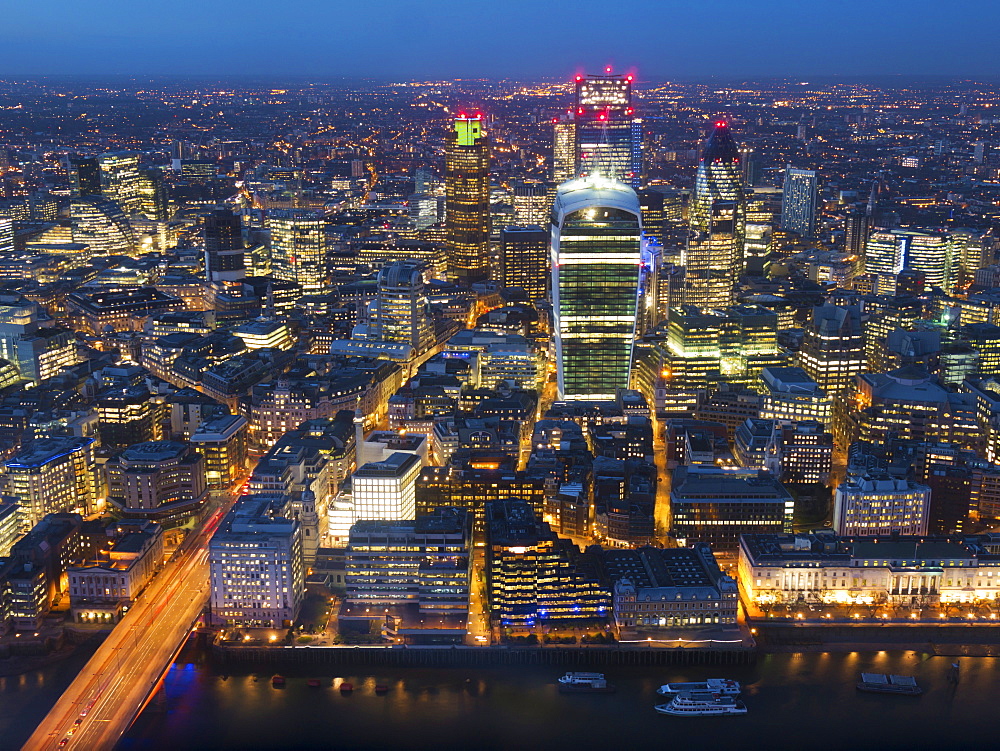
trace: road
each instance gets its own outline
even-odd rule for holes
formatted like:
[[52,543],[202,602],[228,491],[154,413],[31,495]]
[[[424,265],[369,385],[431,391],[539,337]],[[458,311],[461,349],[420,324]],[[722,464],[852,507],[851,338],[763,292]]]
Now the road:
[[23,747],[25,751],[40,749],[80,749],[84,751],[112,749],[152,692],[153,688],[190,632],[190,628],[207,603],[209,593],[208,544],[223,516],[238,496],[232,492],[213,499],[213,507],[201,525],[190,533],[185,541],[137,600],[59,699]]

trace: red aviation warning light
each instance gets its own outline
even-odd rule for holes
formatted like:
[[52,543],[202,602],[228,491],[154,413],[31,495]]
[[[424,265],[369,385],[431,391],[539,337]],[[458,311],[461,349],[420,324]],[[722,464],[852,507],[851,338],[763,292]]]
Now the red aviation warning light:
[[575,81],[579,82],[583,80],[583,76],[579,74],[578,73],[575,77]]
[[715,126],[715,127],[719,128],[726,127],[727,123],[722,120],[716,121]]
[[631,82],[634,80],[634,76],[631,74],[630,74],[626,76],[626,81]]
[[607,65],[605,69],[606,73],[610,74],[611,72],[612,74],[612,67],[611,65]]

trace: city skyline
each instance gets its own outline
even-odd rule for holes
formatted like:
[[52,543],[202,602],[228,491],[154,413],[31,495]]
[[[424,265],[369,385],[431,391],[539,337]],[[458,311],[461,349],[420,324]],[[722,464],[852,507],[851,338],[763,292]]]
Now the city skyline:
[[[715,4],[710,20],[699,7],[638,0],[613,13],[603,13],[604,5],[594,0],[538,4],[514,0],[494,9],[439,1],[415,14],[411,3],[395,0],[382,4],[377,15],[365,6],[302,0],[276,14],[268,5],[222,3],[203,4],[182,0],[169,6],[174,18],[197,19],[197,23],[174,25],[164,34],[160,4],[137,5],[108,0],[101,14],[60,7],[58,27],[52,26],[53,2],[6,8],[4,32],[0,32],[0,69],[7,75],[53,74],[68,71],[83,75],[116,73],[165,74],[295,73],[396,76],[405,72],[422,76],[452,75],[460,67],[466,76],[530,76],[548,68],[569,75],[577,71],[566,67],[580,61],[592,69],[628,60],[646,77],[729,75],[738,68],[742,75],[903,74],[981,75],[996,72],[1000,59],[989,34],[1000,19],[996,5],[982,1],[965,5],[967,15],[941,13],[938,5],[924,0],[908,3],[904,14],[896,3],[852,1],[829,6],[776,0],[751,6],[727,0]],[[728,50],[726,56],[702,55],[700,36],[710,24],[716,48]],[[247,59],[246,51],[259,45],[272,54]],[[255,9],[268,14],[264,25]],[[371,55],[372,45],[379,45],[379,55]]]

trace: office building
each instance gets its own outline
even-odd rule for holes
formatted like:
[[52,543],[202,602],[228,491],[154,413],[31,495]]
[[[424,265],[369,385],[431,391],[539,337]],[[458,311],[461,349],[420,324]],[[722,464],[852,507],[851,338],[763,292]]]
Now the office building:
[[685,274],[684,300],[687,304],[709,309],[727,307],[735,302],[735,287],[744,267],[745,208],[739,151],[726,121],[716,122],[703,150],[696,175],[695,188],[689,208],[690,233],[682,258]]
[[324,215],[322,211],[299,209],[270,210],[265,221],[271,233],[271,270],[275,279],[295,283],[305,291],[316,291],[325,289],[328,279],[327,245],[324,230]]
[[145,218],[154,222],[166,222],[171,218],[166,186],[164,180],[163,173],[157,169],[139,170],[137,183],[138,201],[138,212],[145,216]]
[[68,162],[68,172],[71,194],[73,198],[88,196],[101,195],[101,169],[97,158],[92,157],[70,156]]
[[546,300],[551,276],[550,269],[550,233],[537,225],[504,227],[500,233],[501,257],[503,273],[502,286],[506,288],[519,288],[524,290],[529,301]]
[[217,209],[206,215],[204,222],[205,262],[206,277],[209,282],[223,282],[240,280],[246,276],[245,244],[243,239],[241,217],[228,209]]
[[865,338],[862,322],[862,312],[860,306],[841,306],[826,304],[815,308],[804,329],[803,343],[798,356],[799,365],[812,380],[826,393],[832,397],[853,386],[854,377],[867,369],[867,359],[865,353]]
[[362,337],[374,341],[404,344],[410,347],[415,355],[421,355],[429,350],[436,342],[434,324],[425,290],[424,273],[427,266],[413,261],[396,261],[382,267],[377,278],[377,298],[369,304],[367,312],[367,325]]
[[267,349],[290,350],[294,348],[296,343],[286,319],[268,318],[261,317],[238,326],[232,329],[232,334],[243,342],[247,350]]
[[167,528],[181,526],[199,514],[208,494],[205,478],[204,458],[185,443],[173,441],[151,441],[133,445],[106,463],[104,467],[108,490],[108,500],[115,514],[127,519],[145,519],[159,522]]
[[740,535],[770,531],[788,531],[791,527],[794,505],[792,497],[777,479],[768,472],[755,469],[731,469],[689,466],[676,469],[673,476],[671,493],[672,529],[674,536],[687,542],[708,542],[715,551],[736,549]]
[[576,141],[576,124],[572,110],[565,114],[553,119],[552,180],[557,185],[577,177],[576,169],[577,150]]
[[553,211],[552,238],[552,290],[559,399],[613,399],[617,389],[628,387],[636,325],[643,281],[641,211],[636,193],[626,185],[596,175],[567,182],[559,186]]
[[849,209],[845,216],[845,242],[844,251],[856,259],[860,259],[864,254],[868,239],[869,227],[868,219],[863,212],[856,209]]
[[778,421],[816,421],[830,426],[832,418],[832,401],[828,395],[820,389],[817,383],[808,376],[802,368],[792,367],[767,367],[761,371],[761,382],[765,389],[760,414],[760,418]]
[[95,256],[118,255],[134,255],[137,247],[136,240],[133,230],[125,214],[117,203],[105,197],[91,195],[73,198],[70,203],[70,214],[73,242],[89,246],[89,253]]
[[514,221],[517,226],[546,225],[550,219],[552,198],[550,192],[550,186],[542,182],[523,182],[514,184],[512,192],[512,201],[514,209]]
[[904,272],[915,272],[923,276],[923,290],[938,288],[948,294],[952,292],[958,280],[961,256],[961,245],[964,238],[954,237],[948,232],[941,231],[906,229],[872,232],[865,246],[864,269],[866,273],[882,274],[897,276]]
[[0,558],[7,558],[15,542],[21,537],[23,525],[20,500],[12,496],[2,496],[0,500]]
[[536,626],[570,624],[575,621],[601,621],[612,615],[609,593],[599,582],[597,573],[573,543],[554,534],[547,523],[540,521],[531,507],[522,501],[511,499],[498,501],[486,506],[486,588],[491,621],[497,627],[515,629],[531,629]]
[[229,490],[244,474],[248,465],[247,440],[247,420],[243,415],[221,414],[202,421],[192,433],[190,439],[193,449],[203,457],[206,483],[211,490]]
[[386,459],[362,465],[352,474],[352,490],[355,507],[355,519],[360,520],[402,520],[415,518],[415,484],[421,469],[421,458],[414,454],[395,452]]
[[805,484],[826,483],[832,470],[833,436],[828,432],[823,424],[818,422],[802,421],[787,425],[777,426],[775,436],[775,451],[773,461],[768,466],[778,477],[781,482],[787,484]]
[[344,605],[339,614],[339,622],[342,629],[359,623],[367,633],[372,621],[380,621],[405,642],[461,643],[466,633],[469,605],[472,540],[471,515],[464,510],[443,508],[414,521],[398,520],[359,521],[352,526],[345,554],[345,587]]
[[796,169],[788,165],[785,170],[780,226],[783,230],[796,233],[803,238],[813,238],[816,233],[818,202],[818,176],[815,170]]
[[931,487],[892,477],[887,474],[867,474],[860,477],[850,477],[835,488],[833,528],[837,534],[844,536],[867,536],[922,535],[927,534],[931,495]]
[[613,592],[613,611],[619,639],[634,639],[649,635],[654,639],[659,631],[678,629],[702,629],[708,627],[735,627],[738,607],[737,580],[722,573],[710,547],[702,542],[689,548],[664,549],[645,547],[634,550],[604,549],[599,552],[603,576]]
[[29,528],[39,522],[46,514],[69,512],[89,514],[97,510],[97,500],[102,484],[99,480],[94,454],[95,438],[86,437],[54,437],[37,439],[23,446],[9,459],[4,462],[8,495],[18,500],[22,522]]
[[305,594],[305,570],[299,524],[294,520],[272,515],[268,497],[250,495],[241,499],[225,517],[209,543],[209,560],[211,593],[210,608],[212,620],[227,626],[287,628],[294,623]]
[[577,177],[598,176],[624,183],[635,189],[641,187],[642,176],[643,142],[642,120],[636,117],[632,99],[633,75],[613,75],[608,69],[604,75],[578,75],[575,80],[575,109],[573,116],[576,128],[576,173]]
[[453,121],[446,138],[445,157],[446,232],[448,253],[449,276],[463,286],[490,278],[490,142],[484,128],[484,117],[480,114],[469,116],[463,113]]
[[112,152],[98,156],[101,174],[102,194],[107,198],[117,203],[126,215],[141,212],[142,202],[140,187],[140,181],[139,158],[137,154],[124,152]]

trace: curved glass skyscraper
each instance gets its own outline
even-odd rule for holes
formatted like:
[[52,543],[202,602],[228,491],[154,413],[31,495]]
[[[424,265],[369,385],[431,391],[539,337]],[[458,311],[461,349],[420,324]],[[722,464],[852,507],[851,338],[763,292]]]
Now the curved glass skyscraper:
[[745,214],[740,153],[726,122],[718,120],[706,143],[698,169],[690,210],[690,234],[684,255],[685,277],[685,303],[703,308],[723,308],[733,304],[736,284],[743,270]]
[[627,185],[596,175],[565,182],[558,188],[552,214],[552,285],[559,397],[565,399],[608,399],[614,397],[616,389],[628,387],[636,323],[643,269],[641,211],[637,194]]

